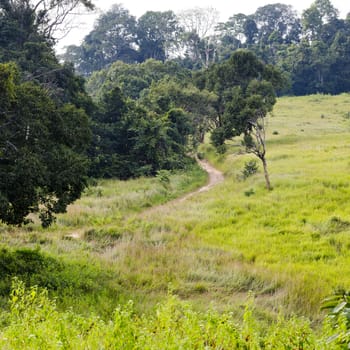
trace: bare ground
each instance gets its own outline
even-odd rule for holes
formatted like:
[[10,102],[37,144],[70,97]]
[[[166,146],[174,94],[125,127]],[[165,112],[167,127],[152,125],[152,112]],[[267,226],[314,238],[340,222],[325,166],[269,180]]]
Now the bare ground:
[[197,159],[198,164],[208,173],[209,177],[208,183],[204,186],[186,195],[185,196],[175,200],[176,201],[183,201],[194,195],[198,193],[204,192],[209,190],[216,185],[224,181],[224,177],[222,173],[218,170],[212,166],[206,161]]
[[[211,189],[218,184],[224,181],[224,177],[222,173],[218,170],[212,166],[206,161],[197,159],[198,164],[208,173],[208,181],[206,185],[181,197],[157,206],[152,207],[143,211],[139,214],[142,218],[148,215],[156,212],[161,209],[172,207],[172,205],[183,202],[199,193],[207,191]],[[80,239],[82,236],[82,232],[77,232],[76,232],[65,235],[65,239]]]
[[224,177],[222,173],[218,170],[212,166],[206,161],[197,159],[198,164],[207,172],[209,177],[206,185],[201,187],[198,189],[187,194],[182,197],[173,200],[157,206],[152,207],[141,212],[139,216],[144,217],[163,209],[167,208],[168,209],[174,205],[185,201],[191,197],[195,196],[195,195],[209,190],[218,184],[224,181]]

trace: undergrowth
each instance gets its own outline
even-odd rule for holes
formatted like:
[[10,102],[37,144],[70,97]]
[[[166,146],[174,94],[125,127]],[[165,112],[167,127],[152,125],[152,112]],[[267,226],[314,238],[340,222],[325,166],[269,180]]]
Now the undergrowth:
[[287,319],[281,316],[266,329],[261,328],[255,316],[254,305],[252,296],[245,304],[243,316],[238,324],[231,312],[219,313],[214,310],[209,310],[204,313],[198,313],[187,303],[181,301],[175,296],[170,294],[162,303],[158,304],[154,313],[150,315],[136,315],[131,300],[123,306],[116,307],[111,321],[106,322],[97,316],[83,317],[70,311],[62,312],[58,311],[54,301],[48,298],[47,290],[36,287],[26,288],[23,282],[14,278],[9,303],[9,311],[1,316],[0,343],[1,349],[153,349],[296,349],[323,349],[334,350],[342,348],[329,341],[332,328],[325,323],[325,333],[322,337],[315,334],[307,320],[294,317]]

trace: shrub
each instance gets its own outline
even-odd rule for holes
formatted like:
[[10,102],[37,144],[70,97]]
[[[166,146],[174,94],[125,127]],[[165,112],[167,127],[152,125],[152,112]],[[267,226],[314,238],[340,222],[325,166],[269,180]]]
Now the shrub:
[[246,162],[245,163],[244,168],[242,172],[242,177],[244,180],[253,175],[257,173],[258,169],[257,161],[255,160],[251,160]]

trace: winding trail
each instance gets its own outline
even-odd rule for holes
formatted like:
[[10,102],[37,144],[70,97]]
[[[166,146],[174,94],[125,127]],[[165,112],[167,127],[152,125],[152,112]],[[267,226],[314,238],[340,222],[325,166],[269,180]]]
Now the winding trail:
[[211,165],[205,160],[200,160],[197,158],[196,160],[202,169],[206,171],[209,177],[207,184],[183,196],[162,204],[152,207],[141,212],[138,216],[145,217],[162,209],[168,208],[179,203],[183,202],[197,194],[204,192],[209,190],[218,184],[224,181],[224,177],[222,173]]
[[180,202],[185,200],[189,198],[198,193],[204,192],[209,190],[216,185],[224,181],[224,177],[222,173],[218,170],[212,166],[206,161],[197,159],[198,164],[200,165],[202,169],[206,171],[208,173],[209,177],[208,183],[204,186],[192,192],[187,194],[184,196],[171,202],[181,201]]
[[[212,166],[205,160],[199,160],[197,157],[197,161],[201,168],[206,171],[209,177],[207,184],[181,197],[162,204],[160,205],[154,206],[140,212],[137,216],[141,217],[145,217],[150,214],[154,213],[161,209],[170,208],[174,205],[185,201],[191,197],[195,195],[209,190],[218,184],[224,181],[224,177],[222,173],[218,170]],[[74,240],[82,238],[82,232],[80,232],[76,231],[65,235],[64,238],[69,240],[72,239]]]

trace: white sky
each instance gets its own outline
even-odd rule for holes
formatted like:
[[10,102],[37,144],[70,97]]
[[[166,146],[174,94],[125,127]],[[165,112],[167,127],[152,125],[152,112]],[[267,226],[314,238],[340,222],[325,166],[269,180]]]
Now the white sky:
[[[130,11],[131,15],[139,17],[148,11],[160,11],[173,10],[175,13],[185,9],[189,9],[197,7],[212,7],[219,11],[221,16],[220,20],[225,21],[234,14],[241,13],[248,15],[254,13],[257,8],[268,4],[283,3],[290,5],[301,14],[302,11],[310,7],[314,0],[239,0],[178,0],[169,2],[162,0],[122,0],[118,1],[102,0],[95,0],[94,3],[99,11],[106,12],[114,3],[121,3],[124,7]],[[80,16],[75,21],[76,28],[71,31],[66,37],[59,42],[57,50],[61,50],[63,46],[72,44],[79,45],[84,37],[91,31],[94,22],[98,16],[98,13]],[[346,0],[331,0],[332,5],[340,11],[340,17],[344,18],[350,10],[350,3]]]

